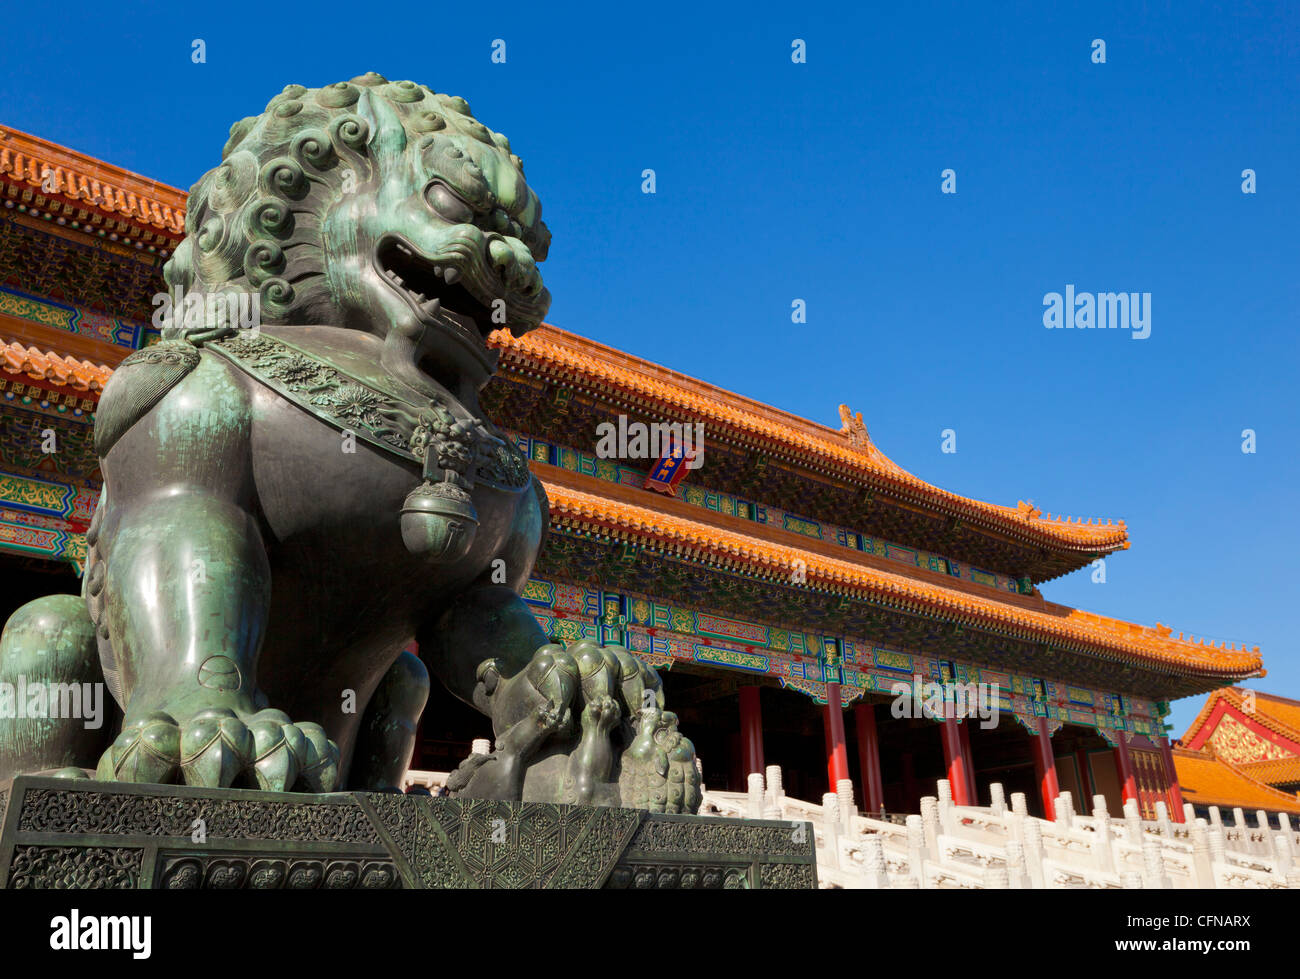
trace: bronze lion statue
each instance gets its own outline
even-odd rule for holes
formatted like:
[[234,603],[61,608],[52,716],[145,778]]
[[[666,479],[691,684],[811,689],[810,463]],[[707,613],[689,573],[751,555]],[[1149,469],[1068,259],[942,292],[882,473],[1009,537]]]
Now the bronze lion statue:
[[410,762],[431,671],[455,695],[490,717],[497,740],[491,754],[471,756],[449,780],[450,791],[475,797],[634,806],[669,812],[695,812],[701,799],[693,746],[677,731],[656,673],[622,647],[551,644],[520,597],[548,528],[548,500],[521,453],[483,416],[477,397],[497,366],[487,336],[502,327],[518,335],[539,325],[551,301],[538,270],[550,243],[540,204],[506,138],[477,122],[465,100],[370,74],[318,89],[289,85],[262,113],[234,124],[220,162],[191,189],[185,239],[164,269],[170,292],[158,302],[163,341],[126,357],[102,394],[94,434],[105,485],[90,527],[82,595],[41,598],[14,612],[0,640],[0,678],[53,683],[102,679],[124,715],[120,727],[95,732],[65,720],[10,720],[0,730],[0,778],[37,770],[92,768],[104,780],[309,791],[395,789]]

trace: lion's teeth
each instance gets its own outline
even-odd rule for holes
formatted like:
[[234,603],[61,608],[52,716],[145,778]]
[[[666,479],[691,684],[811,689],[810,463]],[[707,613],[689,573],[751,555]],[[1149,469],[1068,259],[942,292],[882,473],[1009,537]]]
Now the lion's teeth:
[[450,285],[455,284],[459,279],[461,275],[460,271],[454,267],[448,267],[445,271],[445,281]]
[[408,247],[399,243],[396,247],[400,253],[407,256],[411,256],[412,252]]
[[422,309],[426,314],[431,316],[435,315],[440,311],[441,305],[440,300],[435,298],[423,305]]
[[417,305],[421,305],[424,301],[424,297],[422,293],[413,293],[414,299]]
[[401,287],[403,284],[403,279],[394,272],[390,274],[390,279],[396,286]]
[[441,266],[434,266],[433,271],[434,275],[441,278],[443,274],[443,270]]

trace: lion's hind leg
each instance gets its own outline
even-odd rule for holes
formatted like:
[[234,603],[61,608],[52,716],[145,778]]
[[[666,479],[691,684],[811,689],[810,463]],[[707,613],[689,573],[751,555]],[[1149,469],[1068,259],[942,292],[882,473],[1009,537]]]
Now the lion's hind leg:
[[399,789],[411,761],[416,741],[417,727],[429,695],[430,681],[428,670],[419,658],[404,650],[385,674],[366,707],[352,760],[349,782],[353,789],[372,791]]

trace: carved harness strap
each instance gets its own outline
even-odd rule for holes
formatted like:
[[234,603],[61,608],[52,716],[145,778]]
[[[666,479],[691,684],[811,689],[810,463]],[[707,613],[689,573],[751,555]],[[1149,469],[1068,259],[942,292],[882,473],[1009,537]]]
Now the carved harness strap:
[[456,560],[470,549],[478,521],[470,496],[477,482],[514,493],[529,487],[531,478],[524,455],[503,440],[486,420],[475,416],[450,395],[437,396],[422,402],[377,389],[282,338],[244,332],[206,342],[207,348],[321,420],[391,454],[422,465],[423,482],[407,497],[401,512],[402,535],[407,548],[438,564]]
[[[505,490],[523,490],[531,480],[524,454],[503,440],[490,423],[469,413],[455,398],[441,396],[422,402],[376,389],[284,339],[242,332],[208,343],[204,346],[321,420],[394,455],[441,471],[449,466],[439,462],[438,455],[446,455],[451,466],[471,480]],[[448,440],[463,448],[461,452],[453,451]],[[461,459],[464,452],[470,453],[469,459]]]

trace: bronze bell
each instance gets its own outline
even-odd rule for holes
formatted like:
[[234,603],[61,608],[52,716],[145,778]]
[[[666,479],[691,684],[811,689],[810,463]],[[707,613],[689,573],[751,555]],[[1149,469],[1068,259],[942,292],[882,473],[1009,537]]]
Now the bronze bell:
[[465,556],[471,547],[478,524],[478,517],[467,492],[451,482],[434,483],[427,480],[405,497],[400,517],[403,542],[410,553],[424,556],[433,563],[451,563]]

